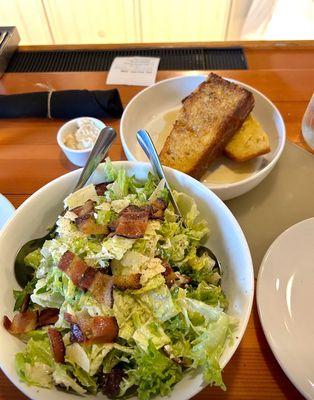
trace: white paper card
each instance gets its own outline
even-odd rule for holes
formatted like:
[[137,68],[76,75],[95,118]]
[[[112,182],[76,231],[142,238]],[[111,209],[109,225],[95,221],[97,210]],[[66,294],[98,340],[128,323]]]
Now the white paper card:
[[149,86],[155,83],[156,76],[160,59],[161,58],[149,57],[116,57],[113,61],[110,68],[107,78],[107,84],[120,84],[138,86]]

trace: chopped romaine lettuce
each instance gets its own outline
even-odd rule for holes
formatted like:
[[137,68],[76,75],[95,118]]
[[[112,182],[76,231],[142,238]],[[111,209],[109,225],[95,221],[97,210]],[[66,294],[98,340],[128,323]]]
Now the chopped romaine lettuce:
[[[141,293],[139,297],[139,302],[143,304],[150,309],[153,315],[158,321],[162,322],[166,321],[171,318],[179,312],[178,308],[174,303],[171,296],[170,292],[167,286],[164,284],[157,288],[144,293]],[[137,293],[140,291],[133,291],[133,293]]]
[[42,257],[40,250],[41,249],[37,249],[27,255],[24,260],[25,265],[29,266],[35,269],[36,271],[40,265],[40,264]]
[[21,380],[29,385],[33,385],[43,387],[51,387],[52,383],[51,375],[54,367],[53,357],[51,353],[50,346],[47,335],[46,338],[42,340],[34,340],[32,337],[27,343],[26,350],[22,353],[17,353],[15,357],[17,372]]
[[82,394],[86,393],[86,390],[76,382],[76,381],[72,376],[71,377],[73,368],[69,367],[70,366],[60,364],[56,364],[55,369],[53,373],[53,379],[56,385],[64,385],[67,390],[71,389],[75,391],[77,393],[82,395]]
[[138,347],[135,355],[136,367],[128,372],[129,377],[138,387],[138,396],[140,400],[147,400],[156,395],[166,396],[170,392],[173,385],[181,379],[182,375],[182,370],[180,366],[156,349],[154,345],[150,342],[146,352]]
[[165,333],[161,326],[157,323],[153,321],[149,321],[145,324],[136,329],[132,337],[136,343],[141,348],[146,351],[150,341],[154,344],[155,348],[158,349],[169,343],[170,343],[170,339]]

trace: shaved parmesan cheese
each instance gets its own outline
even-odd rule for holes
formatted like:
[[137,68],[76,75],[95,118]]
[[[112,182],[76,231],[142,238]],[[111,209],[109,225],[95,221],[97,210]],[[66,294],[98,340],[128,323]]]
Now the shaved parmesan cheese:
[[92,184],[91,184],[69,195],[64,201],[65,206],[69,208],[69,210],[83,205],[88,200],[96,201],[98,200],[98,196],[94,185]]

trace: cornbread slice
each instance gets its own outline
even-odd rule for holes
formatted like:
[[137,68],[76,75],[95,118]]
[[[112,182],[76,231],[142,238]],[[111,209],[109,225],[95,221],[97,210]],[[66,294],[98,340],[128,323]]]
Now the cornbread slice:
[[160,153],[160,157],[162,164],[169,166],[184,172],[198,179],[204,174],[210,164],[223,150],[230,139],[239,129],[251,111],[254,105],[254,99],[252,93],[245,89],[237,85],[226,80],[215,74],[211,73],[205,82],[201,83],[198,88],[182,101],[182,107],[171,131]]
[[248,118],[244,122],[241,128],[234,135],[227,144],[224,151],[226,156],[231,159],[238,162],[242,162],[247,161],[261,155],[268,153],[270,150],[269,138],[257,120],[250,114]]

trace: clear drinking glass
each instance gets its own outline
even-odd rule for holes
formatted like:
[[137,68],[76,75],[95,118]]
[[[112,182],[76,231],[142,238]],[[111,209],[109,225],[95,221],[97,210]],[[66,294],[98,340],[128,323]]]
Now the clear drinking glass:
[[302,125],[301,130],[302,128],[302,134],[306,143],[310,146],[313,151],[314,149],[314,92],[305,112],[304,117],[303,115]]

